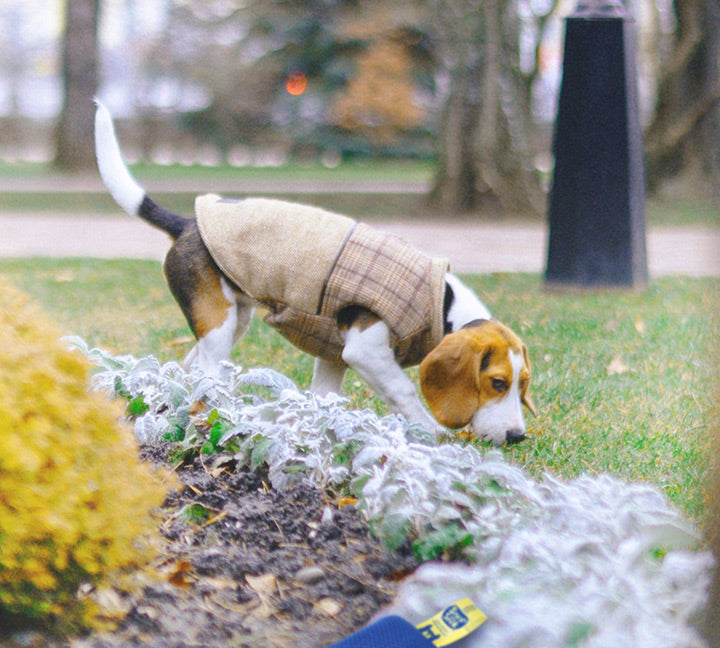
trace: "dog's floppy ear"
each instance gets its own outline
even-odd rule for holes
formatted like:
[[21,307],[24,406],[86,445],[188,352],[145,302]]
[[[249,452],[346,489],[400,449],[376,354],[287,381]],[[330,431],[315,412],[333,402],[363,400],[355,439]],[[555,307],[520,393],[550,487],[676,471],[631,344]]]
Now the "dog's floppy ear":
[[[529,393],[529,385],[530,381],[529,379],[523,391],[522,390],[521,398],[522,402],[534,416],[537,416],[537,410],[533,400]],[[524,364],[529,373],[530,371],[530,366],[529,355],[527,346],[524,343],[522,347]]]
[[430,409],[438,422],[449,428],[460,428],[468,424],[479,407],[479,390],[478,383],[482,353],[477,349],[467,331],[461,330],[446,336],[441,342],[420,364],[420,379],[421,389]]

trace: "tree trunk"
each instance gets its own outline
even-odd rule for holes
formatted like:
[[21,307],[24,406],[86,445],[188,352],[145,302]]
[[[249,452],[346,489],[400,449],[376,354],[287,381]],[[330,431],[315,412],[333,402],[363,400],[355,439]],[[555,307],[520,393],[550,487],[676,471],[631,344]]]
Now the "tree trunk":
[[645,150],[648,186],[650,191],[657,190],[666,179],[682,174],[691,174],[707,186],[711,187],[716,199],[720,199],[720,150],[717,144],[720,139],[720,7],[715,0],[675,0],[677,23],[676,37],[668,64],[664,67],[658,89],[658,97],[653,119],[646,131]]
[[478,128],[476,159],[475,163],[478,177],[477,190],[487,201],[496,199],[501,192],[502,177],[496,156],[500,149],[500,136],[499,119],[501,115],[501,99],[500,95],[502,86],[498,81],[502,78],[501,62],[502,50],[502,30],[497,0],[486,0],[482,8],[484,29],[484,54],[482,64],[481,89],[482,103]]
[[436,13],[429,29],[441,62],[439,67],[451,70],[438,138],[439,165],[429,202],[443,211],[453,213],[484,209],[503,212],[541,213],[545,206],[538,176],[534,170],[535,136],[530,104],[531,77],[526,78],[520,70],[519,55],[519,25],[514,4],[496,0],[446,0],[435,7]]
[[[485,3],[486,44],[485,69],[483,95],[491,100],[486,113],[485,135],[478,143],[481,184],[480,190],[485,203],[505,213],[527,213],[541,215],[545,208],[545,199],[535,167],[535,157],[537,152],[536,127],[532,118],[532,82],[537,73],[536,69],[524,74],[520,69],[520,26],[514,4],[490,0]],[[540,22],[537,29],[542,30]]]
[[468,74],[460,72],[452,75],[450,92],[445,104],[439,136],[438,163],[438,173],[430,197],[431,203],[450,213],[465,212],[472,210],[477,203],[475,163],[474,134],[477,128],[477,107],[468,99],[466,87],[468,80]]
[[93,139],[93,126],[94,108],[92,99],[96,92],[98,81],[97,61],[98,57],[98,34],[99,0],[66,0],[66,23],[62,53],[62,68],[64,99],[63,107],[56,129],[56,150],[55,165],[65,171],[76,171],[94,168],[95,162]]

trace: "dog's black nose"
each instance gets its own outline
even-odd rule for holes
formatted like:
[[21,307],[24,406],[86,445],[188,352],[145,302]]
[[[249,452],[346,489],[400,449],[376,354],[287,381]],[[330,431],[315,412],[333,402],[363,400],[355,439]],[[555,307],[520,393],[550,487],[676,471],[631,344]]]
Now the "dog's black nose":
[[509,446],[520,442],[527,438],[527,436],[523,430],[517,428],[506,430],[506,442]]

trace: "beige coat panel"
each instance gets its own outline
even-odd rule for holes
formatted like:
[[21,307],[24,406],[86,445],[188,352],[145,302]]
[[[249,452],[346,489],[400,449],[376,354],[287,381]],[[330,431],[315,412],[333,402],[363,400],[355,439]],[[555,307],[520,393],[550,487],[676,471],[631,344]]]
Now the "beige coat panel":
[[204,196],[197,199],[196,208],[201,235],[216,263],[244,292],[268,308],[265,320],[298,347],[316,356],[340,362],[344,344],[336,321],[340,311],[349,306],[362,306],[379,316],[390,327],[394,350],[399,363],[406,367],[417,364],[443,337],[443,303],[448,260],[431,258],[414,249],[398,237],[378,231],[345,217],[316,208],[268,199],[224,200],[216,196]]

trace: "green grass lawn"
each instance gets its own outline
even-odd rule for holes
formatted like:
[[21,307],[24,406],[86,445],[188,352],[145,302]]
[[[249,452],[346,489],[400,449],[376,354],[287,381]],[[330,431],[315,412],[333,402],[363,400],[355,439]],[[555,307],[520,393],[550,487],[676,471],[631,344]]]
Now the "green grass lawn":
[[[379,216],[417,213],[423,206],[423,195],[401,189],[380,194],[364,191],[362,186],[389,183],[422,185],[431,181],[434,171],[433,162],[412,160],[360,160],[344,163],[334,168],[327,168],[320,164],[292,164],[276,167],[258,167],[158,165],[142,163],[132,165],[132,172],[143,185],[162,180],[178,186],[167,190],[152,190],[153,196],[163,206],[182,213],[192,213],[195,197],[209,181],[222,184],[224,194],[244,197],[244,182],[263,182],[273,187],[270,193],[263,194],[253,191],[251,195],[271,195],[276,198],[303,202],[365,218]],[[60,175],[45,164],[0,164],[0,211],[29,213],[42,212],[92,213],[99,216],[120,214],[120,210],[106,191],[72,189],[73,177]],[[325,187],[316,192],[296,191],[298,184],[305,189],[317,181]],[[66,178],[69,184],[60,191],[56,189],[58,181]],[[34,188],[23,187],[22,181],[31,180]],[[327,186],[337,186],[335,190],[328,191]],[[47,192],[41,189],[47,182]]]
[[[717,393],[717,280],[665,279],[656,281],[648,291],[547,292],[538,276],[511,274],[466,277],[497,317],[515,329],[528,344],[533,365],[532,392],[539,410],[538,417],[528,419],[532,440],[503,450],[509,459],[526,467],[536,477],[548,472],[565,478],[607,472],[628,480],[647,481],[658,485],[681,510],[696,520],[702,519],[705,506],[703,478],[707,463],[710,434],[718,429],[714,419],[714,398]],[[181,359],[192,345],[188,328],[165,285],[159,264],[152,261],[38,260],[0,261],[0,273],[34,297],[67,334],[76,334],[115,353],[154,354],[162,360]],[[307,388],[311,377],[312,359],[300,353],[257,320],[233,359],[244,366],[272,366]],[[385,411],[384,404],[374,399],[368,387],[350,372],[345,384],[353,406]]]
[[[225,193],[243,197],[243,182],[261,181],[274,184],[272,195],[279,198],[304,202],[364,218],[417,214],[428,209],[423,194],[396,192],[377,194],[352,189],[354,183],[378,185],[385,183],[407,183],[419,185],[432,183],[436,169],[433,160],[400,160],[368,159],[348,161],[334,168],[327,168],[318,162],[305,164],[293,163],[276,167],[178,165],[164,165],[141,163],[132,165],[132,171],[142,184],[159,180],[170,181],[180,188],[184,186],[203,187],[205,182],[210,181],[229,187]],[[61,176],[45,163],[0,163],[0,181],[5,189],[0,192],[0,211],[20,211],[24,213],[58,211],[95,213],[99,215],[119,214],[118,207],[106,192],[81,190],[73,191],[51,189],[59,179],[67,178],[72,187],[72,176]],[[646,206],[648,222],[653,225],[694,225],[717,226],[720,222],[720,208],[703,191],[697,192],[686,187],[649,197]],[[171,209],[185,213],[192,213],[196,189],[185,191],[175,189],[171,191],[152,191],[158,202]],[[328,191],[293,193],[292,187],[298,182],[337,184],[338,191]],[[32,180],[40,187],[49,181],[48,192],[14,186],[18,180]],[[472,216],[497,218],[498,214],[477,213]],[[536,218],[506,213],[505,218]]]
[[[189,180],[198,181],[203,179],[279,181],[289,180],[358,181],[414,182],[427,182],[432,179],[435,167],[434,161],[414,160],[373,159],[369,158],[364,160],[348,161],[330,169],[319,162],[307,163],[294,163],[278,166],[237,166],[223,165],[217,166],[137,163],[131,165],[132,172],[139,180],[171,179],[180,181]],[[16,163],[10,164],[0,162],[0,178],[10,179],[17,178],[30,178],[41,179],[52,175],[57,172],[47,165],[40,163]]]

